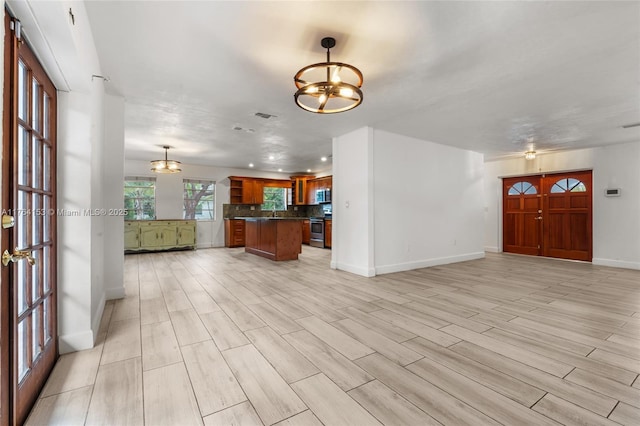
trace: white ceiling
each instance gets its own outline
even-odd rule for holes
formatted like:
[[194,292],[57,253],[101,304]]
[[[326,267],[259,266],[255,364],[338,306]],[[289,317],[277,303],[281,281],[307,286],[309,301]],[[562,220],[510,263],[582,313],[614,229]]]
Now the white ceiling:
[[[246,168],[251,161],[259,170],[317,171],[327,167],[319,158],[331,155],[332,137],[366,126],[484,153],[488,159],[524,153],[531,145],[539,152],[640,141],[640,127],[621,129],[623,125],[640,122],[640,2],[347,2],[317,1],[310,2],[134,1],[89,1],[86,5],[103,72],[109,78],[108,91],[125,97],[125,156],[129,159],[150,160],[162,156],[161,145],[172,145],[169,156],[185,163]],[[326,55],[319,42],[325,35],[337,38],[331,59],[352,64],[364,73],[364,104],[350,112],[322,116],[304,111],[293,103],[293,74],[306,65],[323,61]],[[268,120],[254,116],[257,111],[277,116]]]

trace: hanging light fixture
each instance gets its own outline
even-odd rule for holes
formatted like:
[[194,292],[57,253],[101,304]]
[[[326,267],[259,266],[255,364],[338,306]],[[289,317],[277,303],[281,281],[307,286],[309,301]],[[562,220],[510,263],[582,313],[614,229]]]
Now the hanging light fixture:
[[174,160],[168,160],[168,149],[170,149],[170,146],[162,146],[165,150],[165,160],[155,160],[151,161],[151,171],[153,172],[166,174],[173,173],[178,173],[182,171],[180,168],[181,162]]
[[532,160],[536,158],[536,152],[531,150],[526,152],[525,153],[525,159],[528,160]]
[[327,62],[318,63],[307,66],[298,71],[294,77],[295,84],[298,89],[294,96],[295,101],[298,106],[307,111],[324,114],[343,112],[354,108],[362,103],[363,95],[360,89],[363,83],[363,75],[358,69],[351,65],[338,62],[330,62],[330,48],[334,47],[336,43],[335,39],[331,37],[326,37],[321,40],[321,46],[327,49]]

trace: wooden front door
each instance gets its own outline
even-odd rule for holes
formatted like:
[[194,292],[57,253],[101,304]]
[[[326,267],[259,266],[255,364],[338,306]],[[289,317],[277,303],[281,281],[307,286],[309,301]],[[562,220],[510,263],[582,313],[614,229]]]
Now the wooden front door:
[[1,341],[2,424],[22,424],[44,384],[57,358],[56,236],[56,194],[56,90],[31,50],[20,38],[18,21],[13,21],[5,14],[5,52],[2,177],[2,233],[0,238],[3,255],[0,298],[2,306]]
[[503,180],[503,250],[507,252],[530,255],[541,255],[541,249],[542,225],[541,221],[542,207],[541,196],[540,176],[529,176],[527,177],[509,178]]
[[557,174],[503,178],[503,251],[513,253],[588,261],[592,261],[592,175],[590,171]]
[[571,173],[548,175],[542,178],[543,195],[543,256],[588,261],[592,261],[592,175],[591,170],[579,173]]

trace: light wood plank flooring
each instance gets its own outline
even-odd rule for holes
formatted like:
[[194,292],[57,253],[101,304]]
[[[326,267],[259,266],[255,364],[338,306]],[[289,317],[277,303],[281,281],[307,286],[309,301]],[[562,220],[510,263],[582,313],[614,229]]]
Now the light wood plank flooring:
[[305,246],[299,261],[272,262],[236,249],[215,249],[125,256],[125,299],[107,302],[96,348],[61,356],[29,419],[29,424],[266,425],[464,425],[640,424],[640,271],[598,267],[591,264],[491,253],[485,259],[368,278],[329,269],[330,251]]

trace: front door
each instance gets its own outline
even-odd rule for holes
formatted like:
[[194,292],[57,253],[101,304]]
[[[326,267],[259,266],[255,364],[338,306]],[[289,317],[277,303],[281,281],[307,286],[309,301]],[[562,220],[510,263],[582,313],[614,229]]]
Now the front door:
[[503,251],[513,253],[588,261],[592,260],[592,175],[590,171],[516,177],[503,179]]
[[57,359],[56,269],[55,218],[56,200],[55,196],[56,120],[56,90],[36,58],[24,41],[20,40],[19,23],[5,14],[5,55],[2,168],[2,233],[0,238],[2,251],[1,296],[2,314],[1,333],[2,351],[0,355],[2,362],[1,378],[2,424],[22,424]]

